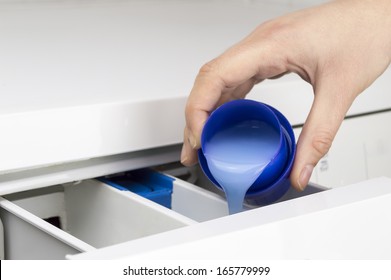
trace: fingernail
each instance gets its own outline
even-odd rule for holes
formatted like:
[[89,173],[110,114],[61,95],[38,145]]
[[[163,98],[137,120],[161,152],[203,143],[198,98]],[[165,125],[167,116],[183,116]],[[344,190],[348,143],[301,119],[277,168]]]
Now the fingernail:
[[304,190],[308,183],[312,174],[314,167],[311,165],[306,165],[302,170],[299,177],[298,182],[298,183],[300,190]]

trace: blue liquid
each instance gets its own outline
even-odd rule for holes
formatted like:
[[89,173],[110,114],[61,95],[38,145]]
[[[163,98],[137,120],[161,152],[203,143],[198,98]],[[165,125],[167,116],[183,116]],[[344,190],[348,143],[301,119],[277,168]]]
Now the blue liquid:
[[260,175],[276,154],[280,144],[280,135],[276,130],[264,122],[252,120],[243,122],[227,129],[216,133],[207,143],[204,153],[209,169],[213,176],[223,189],[226,195],[230,214],[234,214],[243,210],[243,202],[247,191]]

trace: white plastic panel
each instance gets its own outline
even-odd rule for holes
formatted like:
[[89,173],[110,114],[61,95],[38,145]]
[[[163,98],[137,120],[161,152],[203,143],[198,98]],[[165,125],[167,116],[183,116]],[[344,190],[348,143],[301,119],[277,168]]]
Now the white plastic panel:
[[342,125],[338,133],[328,154],[320,160],[314,171],[311,181],[327,187],[338,187],[382,176],[391,177],[391,128],[385,124],[391,123],[391,111],[381,113],[362,116],[345,120]]
[[201,222],[214,219],[228,215],[228,206],[226,200],[222,197],[216,194],[206,190],[202,188],[196,188],[194,185],[184,181],[176,179],[173,184],[172,209],[175,211],[193,219],[196,221]]
[[[387,175],[385,176],[391,177],[391,129],[387,129],[388,127],[380,124],[381,128],[379,128],[383,133],[374,134],[372,138],[366,139],[364,147],[365,149],[367,172],[369,178],[377,177]],[[390,122],[383,122],[388,124]]]

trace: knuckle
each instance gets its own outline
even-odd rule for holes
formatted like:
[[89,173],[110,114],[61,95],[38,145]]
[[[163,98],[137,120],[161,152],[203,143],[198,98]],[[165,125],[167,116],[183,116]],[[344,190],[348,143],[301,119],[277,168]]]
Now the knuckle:
[[215,60],[213,60],[206,63],[201,67],[199,71],[199,75],[203,76],[206,75],[210,75],[210,74],[215,72],[216,70],[216,64]]
[[319,158],[323,157],[326,153],[327,154],[332,145],[333,139],[332,133],[328,131],[324,131],[320,133],[319,133],[313,137],[312,142],[312,147],[316,153],[316,156]]

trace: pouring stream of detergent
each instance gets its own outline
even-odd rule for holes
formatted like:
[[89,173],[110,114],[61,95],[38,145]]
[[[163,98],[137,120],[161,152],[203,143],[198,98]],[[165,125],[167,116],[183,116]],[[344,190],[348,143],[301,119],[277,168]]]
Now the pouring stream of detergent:
[[247,120],[221,131],[217,132],[208,142],[207,148],[204,152],[207,163],[211,173],[223,189],[226,195],[229,209],[229,215],[243,211],[243,202],[247,191],[257,179],[276,154],[279,147],[279,133],[264,122],[256,120]]

